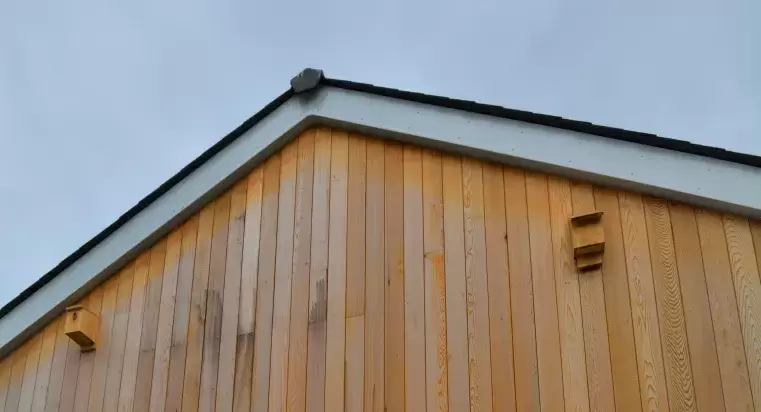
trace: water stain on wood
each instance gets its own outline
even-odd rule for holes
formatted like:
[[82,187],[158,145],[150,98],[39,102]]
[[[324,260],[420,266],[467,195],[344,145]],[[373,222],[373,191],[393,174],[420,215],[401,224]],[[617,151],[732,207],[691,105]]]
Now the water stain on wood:
[[309,323],[317,323],[327,321],[327,282],[325,278],[318,280],[317,285],[316,301],[310,306]]

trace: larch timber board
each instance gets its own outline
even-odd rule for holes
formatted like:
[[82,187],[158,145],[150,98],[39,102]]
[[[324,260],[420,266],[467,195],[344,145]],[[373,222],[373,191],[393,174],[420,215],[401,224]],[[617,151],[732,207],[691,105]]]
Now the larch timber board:
[[[632,193],[324,127],[315,127],[304,132],[188,220],[179,225],[80,301],[101,317],[96,352],[83,353],[64,334],[61,316],[0,361],[0,412],[137,411],[345,411],[349,412],[442,411],[749,411],[761,409],[761,222]],[[575,270],[568,226],[570,215],[602,210],[606,247],[602,269],[584,273]]]

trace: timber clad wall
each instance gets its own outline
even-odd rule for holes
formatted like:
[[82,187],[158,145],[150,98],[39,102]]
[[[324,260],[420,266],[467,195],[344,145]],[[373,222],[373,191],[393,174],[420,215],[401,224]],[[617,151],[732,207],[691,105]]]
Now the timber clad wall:
[[[540,411],[748,411],[761,409],[761,222],[549,176],[323,128],[309,130],[95,290],[82,303],[101,317],[97,351],[84,353],[63,334],[63,321],[57,319],[1,362],[0,369],[0,412],[31,411],[378,411]],[[603,211],[606,248],[602,270],[579,275],[575,270],[569,236],[569,216],[597,209]]]

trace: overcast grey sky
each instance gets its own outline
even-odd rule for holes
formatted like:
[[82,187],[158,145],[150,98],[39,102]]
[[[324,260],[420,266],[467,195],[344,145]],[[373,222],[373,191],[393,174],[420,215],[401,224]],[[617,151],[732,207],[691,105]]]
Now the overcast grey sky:
[[761,28],[761,2],[754,0],[627,0],[436,1],[390,0],[368,4],[346,0],[256,2],[248,0],[128,0],[4,0],[0,6],[0,304],[4,304],[115,219],[196,156],[288,87],[288,80],[305,66],[323,68],[328,76],[474,100],[652,133],[761,155]]

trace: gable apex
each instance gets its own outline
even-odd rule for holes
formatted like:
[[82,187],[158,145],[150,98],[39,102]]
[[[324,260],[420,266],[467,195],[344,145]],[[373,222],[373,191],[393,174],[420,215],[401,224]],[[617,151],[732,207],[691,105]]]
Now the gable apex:
[[48,320],[112,274],[146,247],[203,206],[304,130],[315,125],[326,125],[526,168],[659,196],[755,217],[761,216],[761,192],[747,189],[761,186],[761,158],[661,137],[495,106],[327,78],[321,70],[306,69],[292,79],[290,88],[180,171],[19,295],[0,310],[0,356],[35,331]]

